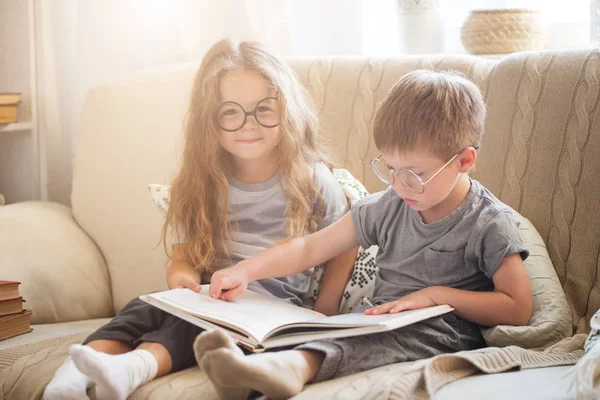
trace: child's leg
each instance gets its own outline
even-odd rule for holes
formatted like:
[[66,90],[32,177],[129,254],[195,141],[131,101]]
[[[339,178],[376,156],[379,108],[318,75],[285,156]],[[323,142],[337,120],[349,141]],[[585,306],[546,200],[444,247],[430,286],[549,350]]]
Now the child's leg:
[[[45,388],[43,397],[45,400],[64,399],[76,399],[87,398],[86,393],[87,389],[92,386],[93,382],[91,378],[77,369],[70,355],[57,371],[52,380]],[[110,354],[120,354],[131,351],[131,346],[120,340],[102,340],[89,341],[88,345],[98,351]]]
[[401,328],[397,330],[378,334],[312,342],[298,346],[296,350],[310,350],[319,352],[325,356],[320,369],[312,382],[318,382],[344,376],[387,365],[403,362],[420,360],[442,354],[485,347],[485,343],[476,324],[461,319],[450,313]]
[[87,390],[93,383],[91,379],[77,369],[70,355],[57,370],[52,379],[44,389],[43,400],[70,400],[87,399]]
[[[128,352],[136,347],[136,340],[147,333],[157,330],[170,315],[138,299],[134,299],[124,307],[119,314],[106,325],[100,328],[84,341],[89,347],[103,353],[114,354],[120,354]],[[78,370],[71,357],[68,357],[62,366],[58,369],[53,378],[44,391],[44,398],[48,400],[67,398],[87,398],[86,391],[93,383],[92,379]]]
[[121,340],[107,339],[101,339],[88,342],[85,344],[91,347],[95,350],[101,352],[114,355],[121,354],[131,351],[133,348],[131,345]]
[[[135,299],[126,305],[121,312],[106,325],[100,328],[83,342],[100,351],[111,354],[119,354],[129,351],[133,348],[132,343],[136,336],[148,331],[156,329],[155,324],[160,321],[150,318],[148,307],[152,307],[139,300]],[[43,398],[49,400],[71,398],[78,399],[87,398],[86,391],[94,383],[91,379],[77,369],[70,355],[55,373],[53,378],[45,388]]]
[[194,358],[192,348],[193,341],[201,329],[169,314],[160,327],[155,331],[143,335],[133,343],[135,350],[119,355],[110,355],[95,351],[86,346],[72,346],[71,354],[78,369],[90,377],[96,383],[96,394],[98,399],[124,399],[140,386],[155,378],[173,371],[177,371],[194,365]]
[[[251,355],[245,356],[226,348],[220,348],[206,353],[200,362],[201,368],[205,371],[222,400],[229,399],[246,399],[248,391],[242,392],[242,388],[251,389],[263,393],[268,399],[287,399],[301,392],[305,384],[313,379],[318,372],[323,361],[323,355],[318,352],[299,350],[292,350]],[[236,393],[245,393],[237,397]]]
[[226,388],[250,388],[262,392],[268,397],[280,398],[293,396],[302,390],[304,384],[335,378],[390,364],[427,358],[440,354],[472,349],[481,347],[485,345],[476,325],[458,319],[452,314],[441,317],[434,318],[395,331],[372,335],[314,342],[298,346],[296,350],[253,355],[245,357],[237,355],[226,349],[219,349],[206,353],[200,364],[215,386]]
[[193,346],[194,353],[197,364],[199,365],[205,353],[220,348],[227,348],[239,354],[243,355],[243,351],[239,348],[231,337],[222,331],[217,329],[218,330],[207,331],[203,332],[196,337]]
[[[197,363],[201,366],[201,362],[205,354],[217,349],[222,348],[230,350],[235,355],[244,356],[243,351],[238,347],[230,336],[220,330],[202,332],[194,341],[194,352]],[[213,382],[213,386],[220,399],[248,399],[251,390],[244,387],[236,388],[231,388],[220,385],[217,382]]]
[[151,352],[141,349],[137,349],[123,354],[113,355],[96,351],[88,345],[72,345],[69,352],[77,369],[89,377],[96,386],[96,398],[100,400],[111,399],[124,400],[140,386],[156,377],[158,370],[157,360]]

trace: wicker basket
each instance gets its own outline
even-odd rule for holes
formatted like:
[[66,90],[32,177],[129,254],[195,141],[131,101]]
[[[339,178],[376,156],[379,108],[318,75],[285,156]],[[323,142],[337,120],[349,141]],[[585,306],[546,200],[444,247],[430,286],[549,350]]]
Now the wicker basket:
[[545,47],[546,33],[545,26],[539,11],[524,9],[496,9],[494,10],[476,10],[471,12],[461,29],[461,39],[464,47],[470,54],[501,54],[529,50],[540,50]]

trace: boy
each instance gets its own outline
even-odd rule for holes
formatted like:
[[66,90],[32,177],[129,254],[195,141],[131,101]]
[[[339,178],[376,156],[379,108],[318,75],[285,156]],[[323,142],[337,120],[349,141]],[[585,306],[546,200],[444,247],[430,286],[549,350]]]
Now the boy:
[[[390,313],[448,303],[456,311],[393,331],[366,336],[311,342],[286,351],[245,356],[229,337],[219,331],[206,332],[198,336],[194,347],[196,358],[222,398],[244,398],[252,388],[271,398],[291,397],[301,391],[305,383],[326,380],[389,364],[428,358],[439,354],[474,349],[486,346],[478,327],[502,324],[526,325],[531,315],[532,300],[528,277],[522,261],[528,256],[509,208],[478,182],[468,176],[476,161],[485,115],[484,101],[476,85],[459,75],[419,70],[405,75],[388,93],[377,113],[374,124],[374,141],[382,154],[371,162],[370,166],[380,179],[391,186],[387,189],[354,203],[350,212],[337,222],[317,233],[276,246],[212,276],[210,296],[232,301],[244,292],[250,280],[291,275],[332,258],[359,244],[365,248],[375,244],[379,246],[377,261],[380,271],[375,284],[374,307],[366,310],[367,314]],[[329,276],[342,275],[345,271],[329,272]]]

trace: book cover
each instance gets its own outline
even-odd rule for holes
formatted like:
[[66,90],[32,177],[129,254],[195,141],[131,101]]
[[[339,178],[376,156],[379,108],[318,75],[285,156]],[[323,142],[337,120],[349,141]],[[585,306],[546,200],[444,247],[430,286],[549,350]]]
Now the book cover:
[[19,104],[21,101],[21,93],[16,92],[13,92],[9,93],[0,93],[0,106],[15,105]]
[[0,301],[7,299],[11,299],[19,297],[19,288],[20,282],[4,280],[0,280]]
[[25,300],[21,297],[17,297],[13,298],[0,300],[0,316],[14,314],[19,313],[23,311],[23,303]]
[[30,324],[31,320],[32,312],[31,310],[24,310],[17,314],[9,315],[0,317],[0,340],[4,340],[10,338],[32,331]]
[[11,105],[7,106],[0,106],[0,123],[4,124],[13,123],[17,122],[17,106],[15,105],[13,106]]

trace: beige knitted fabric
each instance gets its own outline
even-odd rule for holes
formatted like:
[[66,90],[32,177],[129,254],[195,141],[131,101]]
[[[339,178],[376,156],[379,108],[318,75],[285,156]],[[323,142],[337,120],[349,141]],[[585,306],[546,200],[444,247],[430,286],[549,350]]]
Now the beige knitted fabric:
[[[379,379],[383,381],[376,387],[385,388],[386,394],[383,398],[397,399],[416,398],[428,398],[443,386],[455,380],[478,373],[498,373],[510,370],[535,368],[575,364],[583,355],[583,346],[586,336],[581,334],[562,341],[542,351],[528,350],[513,346],[501,348],[486,348],[481,350],[442,355],[418,362],[397,364],[367,372],[371,379]],[[87,334],[80,334],[41,342],[0,352],[0,398],[39,398],[44,388],[66,356],[69,343],[79,343]],[[170,390],[169,398],[176,399],[187,398],[193,390],[198,398],[207,399],[216,398],[204,374],[195,368],[165,376],[140,388],[132,395],[132,399],[143,399],[161,388]],[[319,391],[314,392],[310,386],[296,398],[301,399],[323,398],[326,394]],[[339,395],[346,385],[334,385],[329,387],[327,396]],[[31,354],[26,356],[20,354]]]

